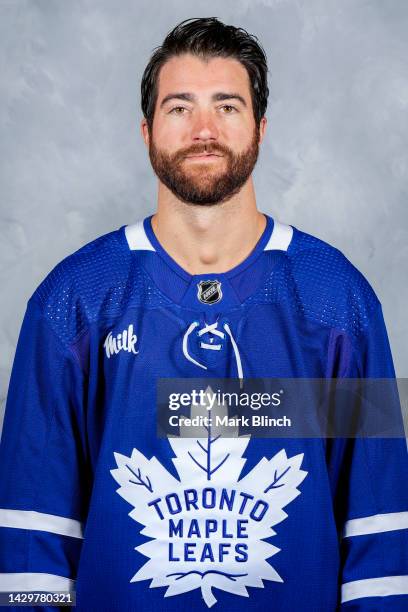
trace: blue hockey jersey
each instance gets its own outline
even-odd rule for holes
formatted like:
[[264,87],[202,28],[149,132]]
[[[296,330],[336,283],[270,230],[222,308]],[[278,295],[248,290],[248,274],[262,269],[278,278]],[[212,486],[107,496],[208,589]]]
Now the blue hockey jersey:
[[[175,611],[196,610],[326,612],[337,610],[366,612],[408,610],[408,462],[405,439],[307,439],[215,438],[200,446],[200,440],[156,437],[156,383],[159,378],[237,377],[354,378],[389,378],[395,376],[381,305],[369,283],[340,251],[318,238],[266,216],[266,229],[249,257],[228,272],[190,275],[167,254],[154,235],[150,217],[99,237],[57,264],[29,299],[18,342],[8,394],[0,450],[0,591],[76,591],[76,609],[82,612]],[[203,469],[203,457],[218,469]],[[35,606],[38,611],[56,608]]]

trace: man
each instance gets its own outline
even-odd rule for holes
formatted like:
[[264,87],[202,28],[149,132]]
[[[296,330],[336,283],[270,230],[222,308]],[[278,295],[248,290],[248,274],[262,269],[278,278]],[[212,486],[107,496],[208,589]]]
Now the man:
[[408,523],[407,456],[404,439],[279,439],[211,437],[205,439],[156,437],[156,385],[158,378],[239,378],[283,377],[306,378],[393,378],[395,374],[380,303],[368,282],[337,249],[293,226],[285,225],[258,210],[251,176],[266,129],[267,67],[263,49],[250,34],[212,18],[187,20],[176,27],[154,53],[143,75],[141,129],[159,185],[156,214],[100,237],[59,263],[30,297],[19,340],[9,389],[0,454],[1,591],[75,591],[78,611],[164,610],[248,610],[333,611],[406,610],[408,606]]

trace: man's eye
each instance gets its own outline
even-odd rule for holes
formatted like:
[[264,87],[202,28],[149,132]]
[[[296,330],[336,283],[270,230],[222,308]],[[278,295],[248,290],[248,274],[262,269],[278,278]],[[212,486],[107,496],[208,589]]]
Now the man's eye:
[[183,113],[179,113],[174,111],[181,110],[186,110],[185,107],[177,106],[170,110],[170,113],[179,114],[185,114]]
[[[234,106],[230,105],[224,105],[220,108],[228,109],[237,110]],[[231,112],[227,112],[226,114],[231,114]]]

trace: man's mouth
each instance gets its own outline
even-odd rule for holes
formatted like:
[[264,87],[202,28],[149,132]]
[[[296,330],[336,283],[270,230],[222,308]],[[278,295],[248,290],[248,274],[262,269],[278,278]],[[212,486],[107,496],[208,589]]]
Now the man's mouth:
[[222,155],[215,153],[202,153],[198,154],[193,154],[186,157],[189,159],[206,159],[222,157]]

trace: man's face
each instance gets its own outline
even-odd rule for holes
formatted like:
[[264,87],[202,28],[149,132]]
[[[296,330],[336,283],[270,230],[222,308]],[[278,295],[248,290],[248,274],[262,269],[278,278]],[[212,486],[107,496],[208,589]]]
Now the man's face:
[[170,58],[161,68],[158,85],[158,95],[155,112],[152,133],[148,130],[146,121],[142,120],[142,132],[149,149],[149,156],[154,170],[158,177],[178,199],[186,203],[208,205],[220,203],[229,199],[240,190],[252,173],[258,156],[259,144],[263,136],[266,120],[262,118],[260,129],[256,127],[253,112],[248,74],[243,65],[233,58],[213,58],[206,62],[190,54]]

